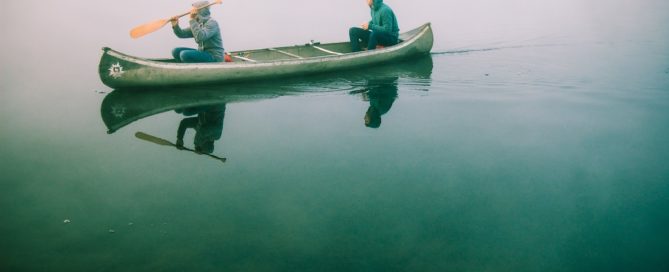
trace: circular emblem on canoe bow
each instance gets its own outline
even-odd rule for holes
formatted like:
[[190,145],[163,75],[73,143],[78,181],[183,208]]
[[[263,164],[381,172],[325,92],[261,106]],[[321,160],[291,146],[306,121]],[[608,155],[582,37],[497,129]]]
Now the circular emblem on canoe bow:
[[117,118],[123,118],[126,112],[126,107],[122,105],[115,105],[111,107],[111,114]]
[[115,63],[117,64],[112,64],[108,70],[109,70],[109,76],[113,77],[114,78],[118,78],[122,76],[122,74],[126,71],[123,71],[123,67],[121,66],[119,62]]

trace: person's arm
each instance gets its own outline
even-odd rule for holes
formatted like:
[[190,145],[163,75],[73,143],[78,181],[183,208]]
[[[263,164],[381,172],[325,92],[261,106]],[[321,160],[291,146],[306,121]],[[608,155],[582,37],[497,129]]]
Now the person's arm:
[[383,25],[374,24],[370,20],[369,29],[373,31],[380,32],[392,33],[392,27],[391,23],[393,22],[392,14],[386,10],[384,10],[381,14],[381,22],[383,22]]
[[193,38],[193,34],[191,30],[192,29],[186,28],[188,29],[181,29],[178,24],[178,18],[171,18],[170,23],[171,21],[173,31],[177,37],[182,38]]
[[194,38],[198,41],[204,41],[210,38],[216,34],[216,33],[220,32],[219,27],[217,22],[213,20],[208,20],[207,23],[202,26],[194,19],[190,19],[190,29]]

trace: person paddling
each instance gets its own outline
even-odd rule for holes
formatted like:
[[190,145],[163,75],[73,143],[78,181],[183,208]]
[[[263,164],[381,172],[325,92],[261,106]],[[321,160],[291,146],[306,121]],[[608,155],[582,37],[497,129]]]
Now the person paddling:
[[193,7],[190,14],[189,27],[185,29],[181,28],[178,23],[178,17],[174,17],[170,19],[175,35],[180,38],[194,38],[198,45],[198,49],[180,47],[173,49],[172,54],[175,60],[186,63],[211,62],[220,62],[224,60],[224,49],[219,26],[216,20],[210,17],[210,11],[208,5],[208,1],[199,1],[192,4]]
[[351,46],[353,52],[361,51],[361,43],[369,50],[376,49],[377,45],[387,46],[391,46],[399,43],[399,28],[396,17],[392,9],[381,0],[367,0],[367,3],[371,10],[371,21],[362,24],[361,27],[353,27],[349,29],[349,34]]

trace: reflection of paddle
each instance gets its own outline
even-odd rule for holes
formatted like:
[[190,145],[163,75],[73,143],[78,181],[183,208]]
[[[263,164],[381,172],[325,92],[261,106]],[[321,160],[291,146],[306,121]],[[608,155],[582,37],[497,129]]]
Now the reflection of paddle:
[[[167,140],[150,135],[147,134],[142,132],[137,132],[136,131],[135,136],[140,139],[151,142],[161,145],[168,146],[177,147],[177,146],[171,142]],[[221,161],[222,162],[226,162],[227,159],[225,158],[218,157],[214,155],[202,153],[185,147],[178,147],[181,150],[185,150],[193,152],[197,154],[206,155],[213,158]]]
[[368,88],[363,88],[361,89],[350,91],[349,92],[350,95],[358,94],[367,92],[368,90]]
[[[172,18],[179,18],[184,16],[190,14],[190,10],[189,12],[185,13],[165,19],[155,21],[138,26],[134,28],[130,31],[130,36],[134,39],[141,37],[145,35],[153,32],[161,28],[167,24]],[[220,4],[223,0],[215,0],[214,2],[206,5],[198,9],[206,8],[216,4]]]

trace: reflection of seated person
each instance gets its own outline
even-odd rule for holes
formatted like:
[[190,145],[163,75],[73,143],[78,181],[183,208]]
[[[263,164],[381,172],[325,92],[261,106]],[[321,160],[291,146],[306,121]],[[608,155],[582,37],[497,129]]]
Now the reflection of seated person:
[[397,84],[397,78],[389,78],[391,79],[379,80],[370,80],[368,83],[368,88],[367,92],[363,94],[363,99],[369,101],[370,105],[365,115],[365,126],[372,128],[378,128],[381,124],[381,116],[389,111],[393,103],[397,97],[397,93],[398,89]]
[[224,116],[225,114],[225,104],[219,105],[187,108],[176,110],[177,113],[180,113],[186,116],[191,116],[197,114],[197,117],[184,118],[180,123],[177,134],[177,148],[182,148],[184,144],[183,139],[186,129],[191,128],[195,129],[194,144],[194,149],[196,152],[210,154],[214,151],[214,142],[220,139],[222,134]]

